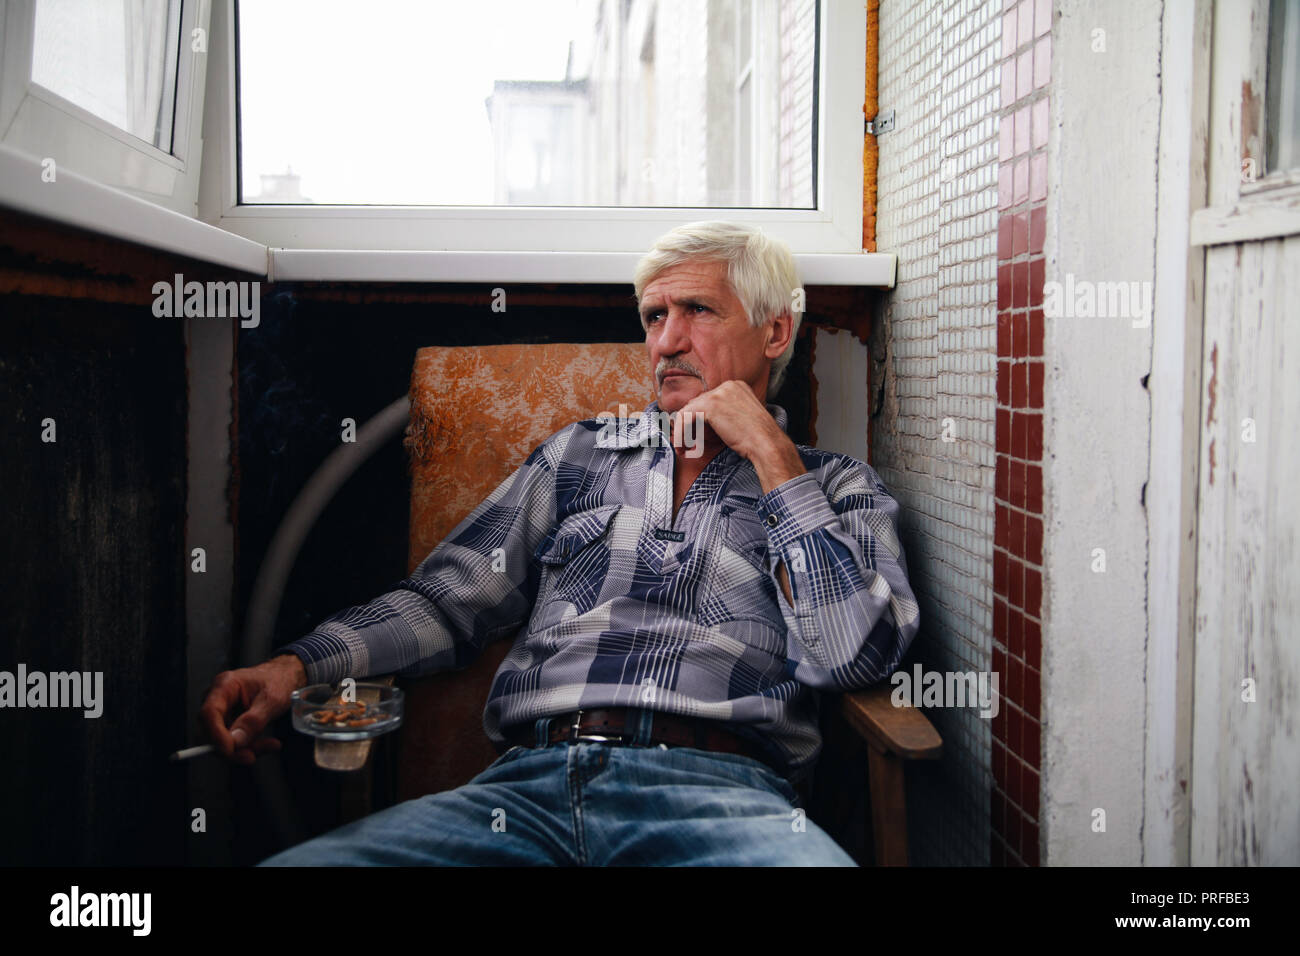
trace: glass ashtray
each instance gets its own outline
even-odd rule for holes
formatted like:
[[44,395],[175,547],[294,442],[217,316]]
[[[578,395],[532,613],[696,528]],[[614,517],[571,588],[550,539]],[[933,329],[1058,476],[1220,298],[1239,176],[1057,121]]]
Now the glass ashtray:
[[355,693],[344,693],[331,684],[308,685],[293,692],[291,706],[292,722],[295,729],[310,736],[335,741],[357,741],[375,738],[398,728],[402,721],[404,696],[401,689],[383,684],[358,683],[354,687]]

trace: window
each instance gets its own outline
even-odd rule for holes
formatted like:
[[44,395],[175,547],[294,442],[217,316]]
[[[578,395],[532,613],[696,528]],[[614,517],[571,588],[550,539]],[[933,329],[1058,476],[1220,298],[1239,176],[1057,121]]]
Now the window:
[[56,175],[67,169],[194,217],[198,184],[198,157],[190,152],[198,140],[207,36],[200,3],[177,0],[7,0],[3,6],[3,84],[0,88],[0,122],[4,144],[41,160]]
[[243,0],[214,9],[213,38],[229,37],[235,56],[214,59],[209,94],[223,102],[221,127],[206,143],[216,186],[201,206],[205,220],[274,248],[641,252],[667,228],[686,219],[724,218],[755,222],[803,253],[861,252],[862,134],[865,12],[858,4],[797,0],[509,0],[453,5],[371,0],[360,18],[352,4],[314,0]]
[[1300,234],[1300,0],[1247,0],[1242,17],[1210,15],[1208,9],[1196,15],[1209,17],[1208,46],[1196,48],[1207,87],[1205,138],[1210,153],[1206,175],[1206,206],[1193,210],[1189,227],[1192,246],[1209,246],[1256,241]]
[[31,81],[170,155],[172,146],[177,67],[179,59],[179,0],[162,3],[114,2],[88,3],[83,0],[36,0]]
[[[348,0],[35,0],[0,0],[0,189],[8,206],[146,244],[256,271],[259,254],[270,276],[467,282],[472,275],[535,281],[623,281],[633,260],[667,229],[689,219],[722,218],[750,223],[787,242],[819,283],[892,286],[895,258],[861,253],[865,8],[849,0],[490,0],[469,3],[368,0],[363,10]],[[31,189],[29,183],[50,182],[57,168],[59,189]]]
[[[817,155],[812,128],[815,0],[639,0],[630,4],[581,0],[486,0],[466,5],[443,5],[405,0],[371,0],[371,16],[361,21],[317,0],[244,1],[238,9],[240,198],[243,203],[768,208],[815,208],[811,189],[779,188],[778,169],[789,164],[804,172],[797,182],[809,184]],[[778,137],[776,118],[782,107],[793,136]],[[783,17],[805,28],[781,35],[778,22]],[[348,70],[338,70],[338,50],[351,48]],[[285,37],[294,37],[295,56],[284,56]],[[769,148],[757,151],[753,139],[761,131]]]
[[1269,173],[1300,168],[1300,0],[1270,0],[1265,117],[1265,171]]

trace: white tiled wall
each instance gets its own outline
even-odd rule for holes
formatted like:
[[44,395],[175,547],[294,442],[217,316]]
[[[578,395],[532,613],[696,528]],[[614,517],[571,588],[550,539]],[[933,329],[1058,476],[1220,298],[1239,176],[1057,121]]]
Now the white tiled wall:
[[[879,109],[895,111],[895,129],[879,137],[877,248],[899,255],[898,286],[885,297],[873,331],[875,353],[886,350],[882,409],[873,422],[872,463],[902,507],[910,576],[921,604],[922,632],[906,662],[920,661],[926,670],[987,672],[991,669],[996,373],[996,292],[998,123],[999,91],[995,59],[999,48],[1001,0],[881,0]],[[946,746],[942,761],[908,766],[910,828],[913,865],[988,865],[991,724],[973,708],[930,712]]]

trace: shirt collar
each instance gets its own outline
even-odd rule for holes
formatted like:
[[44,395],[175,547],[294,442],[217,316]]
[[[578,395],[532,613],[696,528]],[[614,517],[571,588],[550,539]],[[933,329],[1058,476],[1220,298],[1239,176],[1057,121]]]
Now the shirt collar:
[[[619,415],[613,417],[614,435],[605,447],[619,449],[658,444],[665,446],[670,445],[667,418],[661,415],[657,400],[653,400],[636,419],[626,412],[626,406],[620,406]],[[765,403],[766,408],[783,432],[787,432],[788,414],[784,408],[773,403]],[[661,429],[663,437],[659,441],[655,440],[655,428]]]

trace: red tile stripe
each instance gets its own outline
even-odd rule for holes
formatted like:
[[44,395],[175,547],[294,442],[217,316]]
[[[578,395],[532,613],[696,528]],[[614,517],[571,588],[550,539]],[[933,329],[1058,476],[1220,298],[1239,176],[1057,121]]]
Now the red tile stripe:
[[1041,627],[1043,520],[1043,303],[1052,0],[1003,0],[998,192],[997,347],[993,668],[999,675],[1002,705],[992,727],[991,862],[995,865],[1039,865],[1039,776],[1041,765]]

